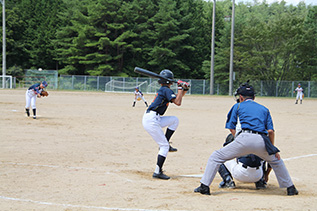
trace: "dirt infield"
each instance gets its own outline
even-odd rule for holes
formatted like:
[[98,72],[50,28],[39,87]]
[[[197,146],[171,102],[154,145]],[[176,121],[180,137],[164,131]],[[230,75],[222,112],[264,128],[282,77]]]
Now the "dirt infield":
[[[37,100],[38,119],[27,118],[24,112],[25,100],[25,90],[0,90],[0,210],[161,210],[294,210],[317,210],[317,182],[314,177],[317,170],[317,99],[304,99],[303,105],[294,105],[295,99],[267,98],[256,98],[256,101],[268,107],[271,112],[276,132],[276,144],[281,151],[281,155],[300,194],[296,196],[286,196],[286,190],[279,188],[274,173],[271,173],[268,188],[264,190],[256,190],[255,185],[236,182],[237,189],[219,189],[218,185],[221,180],[218,174],[211,186],[212,196],[206,196],[192,192],[199,185],[200,177],[204,170],[208,158],[213,151],[221,147],[228,132],[224,127],[227,113],[234,103],[232,97],[208,96],[185,96],[181,108],[171,104],[165,115],[177,115],[180,121],[179,127],[172,138],[173,146],[178,148],[178,152],[168,154],[164,169],[171,179],[166,181],[152,179],[152,174],[155,167],[158,147],[142,126],[142,117],[146,107],[142,101],[138,101],[135,108],[132,108],[133,94],[121,94],[97,92],[77,92],[51,91],[49,97]],[[154,95],[144,95],[147,101],[152,101]],[[191,177],[183,175],[195,175]]]

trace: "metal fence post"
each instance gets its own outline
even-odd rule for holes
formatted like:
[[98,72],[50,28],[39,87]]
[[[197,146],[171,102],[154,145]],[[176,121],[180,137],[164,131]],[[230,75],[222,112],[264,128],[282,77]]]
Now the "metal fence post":
[[99,91],[99,76],[97,76],[97,91]]
[[276,97],[278,97],[278,80],[276,83]]
[[85,76],[84,79],[84,90],[86,90],[87,76]]
[[203,80],[203,95],[205,95],[205,88],[206,80]]
[[308,97],[310,97],[310,81],[308,81]]
[[294,81],[292,81],[292,90],[291,95],[293,99],[293,97],[294,91],[293,93],[294,89]]
[[72,91],[74,88],[74,75],[72,75]]

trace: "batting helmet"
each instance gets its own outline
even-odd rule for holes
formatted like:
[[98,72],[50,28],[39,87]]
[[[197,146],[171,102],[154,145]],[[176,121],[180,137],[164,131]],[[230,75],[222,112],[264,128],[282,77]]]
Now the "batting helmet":
[[[173,79],[174,77],[174,76],[173,72],[167,69],[165,69],[160,72],[160,76],[163,76],[164,78]],[[159,78],[158,83],[163,84],[167,84],[171,83],[171,82],[165,79],[160,79]]]

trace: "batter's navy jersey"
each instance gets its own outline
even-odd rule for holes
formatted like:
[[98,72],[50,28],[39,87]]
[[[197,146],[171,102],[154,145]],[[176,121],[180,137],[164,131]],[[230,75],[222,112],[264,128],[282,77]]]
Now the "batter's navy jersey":
[[163,115],[167,109],[168,106],[172,99],[175,99],[176,97],[175,93],[167,86],[162,86],[158,91],[153,101],[147,110],[147,111],[151,110],[155,111],[161,115]]
[[273,125],[272,119],[269,111],[267,108],[250,99],[249,99],[245,101],[234,105],[229,112],[227,116],[227,121],[225,127],[228,129],[234,129],[236,128],[237,120],[238,116],[241,126],[242,130],[250,130],[258,132],[267,134],[267,130],[274,130]]

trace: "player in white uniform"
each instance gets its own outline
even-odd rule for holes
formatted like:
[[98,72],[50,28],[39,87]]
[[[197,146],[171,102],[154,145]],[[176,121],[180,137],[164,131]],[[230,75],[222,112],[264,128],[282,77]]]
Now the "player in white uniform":
[[41,92],[44,91],[42,90],[48,86],[48,85],[46,81],[43,81],[43,82],[35,84],[29,87],[27,91],[26,92],[26,105],[25,107],[26,113],[28,117],[30,116],[30,112],[29,111],[30,105],[32,105],[33,115],[33,119],[36,119],[36,100],[37,96],[39,99],[41,96]]
[[[156,167],[152,177],[154,178],[167,180],[171,178],[163,173],[163,165],[170,149],[169,141],[171,137],[177,128],[179,123],[178,117],[174,116],[163,116],[167,109],[170,103],[174,103],[175,105],[180,106],[182,102],[182,99],[188,89],[180,87],[179,86],[177,96],[171,88],[169,87],[174,83],[164,79],[158,79],[161,86],[156,95],[154,100],[146,111],[143,116],[142,123],[144,128],[159,146],[159,150],[158,154]],[[161,76],[168,79],[173,79],[174,77],[173,73],[169,70],[165,69],[160,72]],[[167,127],[165,136],[162,128]],[[186,84],[188,85],[185,81],[184,83]]]
[[135,96],[133,104],[133,107],[135,107],[136,101],[140,101],[142,99],[146,106],[147,108],[148,106],[147,101],[145,99],[142,92],[139,90],[139,87],[136,87],[134,92]]
[[304,95],[303,90],[303,88],[302,88],[300,83],[299,83],[297,88],[295,89],[294,94],[296,90],[297,93],[296,97],[296,101],[295,104],[298,104],[298,99],[300,99],[300,104],[302,104],[302,100]]
[[[246,183],[255,183],[256,189],[261,189],[266,188],[266,183],[268,180],[268,176],[271,170],[271,167],[266,168],[266,163],[262,159],[257,156],[253,154],[248,155],[244,156],[234,159],[227,161],[223,164],[220,165],[218,172],[223,180],[219,185],[220,188],[235,188],[235,184],[233,179]],[[226,139],[224,146],[231,143],[234,139],[233,135],[229,134]]]

